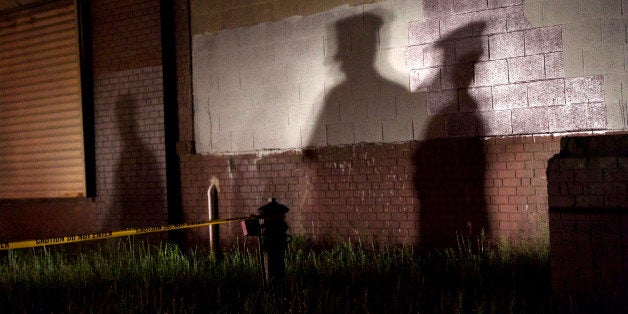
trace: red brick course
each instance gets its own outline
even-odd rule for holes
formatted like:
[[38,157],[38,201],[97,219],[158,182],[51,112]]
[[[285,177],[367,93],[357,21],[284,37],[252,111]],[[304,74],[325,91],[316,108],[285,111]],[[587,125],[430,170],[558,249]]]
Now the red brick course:
[[95,106],[95,127],[97,182],[97,193],[94,199],[92,226],[107,230],[137,226],[162,225],[167,223],[163,102],[162,80],[161,67],[151,67],[105,74],[96,77],[94,84]]
[[561,153],[550,160],[547,171],[549,199],[552,285],[557,304],[584,312],[624,312],[628,309],[626,283],[628,270],[625,255],[627,247],[626,232],[628,228],[628,194],[626,189],[628,177],[625,159],[628,136],[620,135],[594,137],[564,138]]
[[[318,243],[341,240],[357,240],[377,243],[425,245],[449,245],[456,241],[456,234],[474,236],[480,234],[476,224],[484,224],[486,234],[497,240],[508,240],[515,243],[535,239],[547,230],[547,193],[544,179],[546,160],[558,151],[558,138],[550,136],[487,138],[480,143],[487,161],[482,165],[468,160],[469,166],[443,159],[448,154],[455,154],[452,160],[466,159],[474,149],[475,140],[459,139],[391,144],[363,144],[352,146],[312,149],[304,153],[288,152],[266,156],[246,155],[230,156],[182,155],[183,206],[187,221],[207,219],[207,190],[211,182],[219,182],[220,190],[219,197],[221,218],[234,217],[251,214],[270,197],[274,197],[290,208],[287,218],[293,234],[305,236]],[[468,200],[456,194],[465,189],[474,189],[478,192],[484,191],[485,198],[478,212],[465,205]],[[227,225],[221,229],[224,243],[232,243],[242,234],[237,225]],[[465,183],[477,169],[485,168],[485,175],[477,178],[479,185]],[[207,238],[205,229],[191,232],[190,237],[202,241]],[[420,197],[416,185],[428,187],[431,195]]]
[[128,1],[92,1],[92,23],[93,53],[94,63],[93,70],[95,75],[105,73],[152,66],[161,65],[160,5],[159,1],[132,0]]

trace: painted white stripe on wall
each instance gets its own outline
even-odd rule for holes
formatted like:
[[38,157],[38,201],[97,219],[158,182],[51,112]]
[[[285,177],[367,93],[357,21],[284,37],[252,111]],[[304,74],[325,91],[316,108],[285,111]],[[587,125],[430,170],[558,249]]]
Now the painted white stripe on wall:
[[[342,99],[365,101],[364,94],[379,98],[387,93],[408,94],[409,85],[408,71],[405,66],[404,50],[408,43],[408,22],[420,19],[422,14],[421,5],[415,1],[397,0],[355,7],[344,6],[327,12],[305,17],[292,17],[279,22],[259,24],[253,27],[225,30],[215,34],[196,35],[193,39],[193,71],[196,149],[200,153],[239,153],[244,152],[295,149],[303,147],[353,143],[363,141],[384,142],[382,125],[394,125],[390,139],[399,140],[413,140],[413,123],[403,123],[406,129],[397,131],[400,127],[393,122],[398,119],[408,122],[407,112],[397,112],[394,102],[394,94],[389,95],[392,100],[390,111],[384,117],[368,115],[368,106],[358,105],[353,112],[338,112],[339,106],[328,99],[331,89],[347,79],[337,57],[339,52],[356,56],[359,49],[374,49],[375,59],[370,65],[352,57],[346,64],[355,75],[371,66],[394,90],[381,90],[379,82],[356,82],[346,92],[355,94]],[[375,34],[375,43],[363,38],[374,33],[345,29],[339,30],[335,23],[344,19],[363,16],[370,12],[382,18],[382,25]],[[414,115],[426,114],[424,108],[414,108]],[[364,43],[376,45],[364,48]]]
[[547,26],[560,25],[562,29],[562,40],[564,44],[565,72],[565,77],[573,77],[600,74],[604,75],[604,84],[607,118],[607,125],[608,129],[624,130],[628,129],[628,63],[628,11],[626,1],[618,0],[590,0],[570,1],[525,0],[524,4],[526,16],[532,24],[539,26]]
[[[196,150],[204,154],[257,153],[317,146],[409,141],[438,137],[494,136],[521,134],[577,132],[628,128],[626,93],[626,15],[616,8],[619,0],[608,1],[588,15],[584,9],[568,14],[562,11],[572,8],[551,5],[551,1],[479,2],[469,6],[457,6],[445,0],[404,1],[393,0],[355,7],[346,6],[308,17],[293,17],[277,22],[193,36],[193,72]],[[582,8],[601,1],[581,0]]]

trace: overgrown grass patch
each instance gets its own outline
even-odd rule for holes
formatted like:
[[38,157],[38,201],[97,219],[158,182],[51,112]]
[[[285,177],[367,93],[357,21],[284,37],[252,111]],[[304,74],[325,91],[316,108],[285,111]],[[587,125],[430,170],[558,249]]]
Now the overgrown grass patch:
[[229,251],[218,261],[213,255],[192,250],[183,251],[173,244],[151,245],[127,239],[114,241],[80,250],[66,250],[62,247],[10,251],[0,257],[0,312],[28,312],[183,313],[188,312],[253,313],[341,313],[367,312],[376,313],[523,313],[549,311],[549,258],[545,246],[518,248],[500,246],[489,249],[463,240],[456,248],[419,253],[410,247],[380,248],[361,244],[341,243],[329,249],[316,249],[304,239],[295,239],[287,252],[287,276],[283,289],[271,291],[262,287],[256,248],[239,247]]

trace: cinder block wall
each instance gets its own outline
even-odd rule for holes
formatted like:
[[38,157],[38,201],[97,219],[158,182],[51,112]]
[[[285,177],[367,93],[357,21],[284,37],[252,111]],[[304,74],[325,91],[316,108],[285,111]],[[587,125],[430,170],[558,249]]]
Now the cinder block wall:
[[[342,6],[308,16],[298,16],[238,28],[195,34],[192,43],[196,151],[205,154],[230,154],[272,151],[317,146],[409,141],[433,138],[481,136],[505,136],[624,128],[626,124],[608,123],[624,119],[626,114],[615,98],[610,104],[605,103],[604,74],[625,77],[624,58],[614,57],[619,70],[575,71],[571,54],[564,53],[573,41],[567,30],[572,24],[552,24],[544,19],[539,26],[530,21],[524,3],[473,3],[430,0],[420,3],[392,0],[356,6]],[[201,23],[202,14],[196,15],[192,11],[192,25]],[[622,18],[620,10],[608,18]],[[624,49],[625,44],[615,43],[616,47]]]
[[[290,231],[323,241],[330,239],[372,239],[379,242],[440,244],[432,236],[444,234],[443,243],[452,240],[454,230],[464,235],[476,235],[483,228],[491,236],[515,241],[537,237],[548,227],[545,163],[558,149],[559,138],[573,132],[626,130],[625,61],[618,51],[625,51],[625,16],[619,1],[499,1],[479,2],[426,0],[422,2],[397,0],[372,3],[368,1],[221,1],[217,2],[175,1],[179,119],[179,152],[181,157],[183,204],[186,220],[206,219],[206,192],[211,180],[220,185],[221,218],[251,213],[271,196],[290,206]],[[159,1],[92,1],[95,98],[97,198],[77,200],[3,201],[2,235],[5,240],[99,230],[142,224],[161,224],[167,221],[166,199]],[[212,128],[201,120],[209,111],[195,99],[204,88],[193,75],[216,73],[208,64],[191,64],[199,59],[189,52],[206,51],[192,43],[191,36],[232,39],[229,52],[265,52],[251,43],[268,44],[267,34],[252,32],[275,25],[292,26],[292,34],[323,35],[315,55],[335,65],[331,50],[354,53],[363,48],[360,40],[335,40],[335,28],[311,30],[338,8],[344,12],[375,12],[388,23],[377,40],[380,59],[374,69],[405,90],[391,97],[365,97],[374,90],[362,85],[357,97],[366,106],[331,109],[320,124],[310,122],[314,98],[325,95],[341,80],[340,76],[321,84],[315,80],[301,81],[298,88],[281,89],[270,98],[254,97],[258,103],[271,104],[274,96],[286,100],[287,116],[262,119],[273,108],[264,107],[239,129],[227,124],[227,150],[206,154]],[[469,53],[478,52],[470,76],[460,66],[460,78],[448,81],[452,69],[464,63],[465,39],[475,44]],[[287,60],[303,60],[311,44],[280,46]],[[240,233],[236,225],[223,228],[224,240],[232,240]],[[297,64],[298,73],[317,74],[319,67]],[[449,31],[473,22],[484,29],[467,28],[455,34]],[[437,53],[432,45],[445,37],[451,40]],[[277,131],[277,125],[292,127],[291,120],[300,132]],[[294,143],[274,140],[286,134],[300,140]],[[206,240],[205,231],[193,230],[190,237]],[[324,132],[325,137],[311,137],[307,130]],[[240,71],[232,86],[241,89]],[[260,132],[259,123],[267,125],[269,133]],[[386,15],[400,8],[408,8],[401,14]],[[217,5],[196,11],[201,3]],[[218,45],[221,50],[226,42],[203,40]],[[224,116],[237,120],[242,112]],[[241,132],[252,125],[253,133]],[[36,215],[44,221],[29,220]]]
[[628,279],[628,264],[626,260],[628,221],[628,135],[617,135],[613,136],[583,137],[563,138],[560,153],[550,159],[547,171],[549,195],[552,285],[556,303],[562,307],[560,311],[620,313],[628,310],[628,290],[626,286]]
[[[546,167],[548,159],[558,152],[561,136],[576,133],[626,129],[625,73],[624,58],[616,54],[604,61],[585,51],[625,49],[625,19],[619,2],[578,1],[562,6],[552,1],[499,1],[479,2],[426,0],[421,3],[410,1],[387,1],[336,6],[290,18],[275,17],[259,20],[245,18],[238,25],[212,24],[205,18],[199,18],[193,1],[191,8],[194,109],[196,154],[182,155],[183,207],[189,219],[206,219],[206,192],[211,182],[220,184],[220,214],[223,218],[251,213],[269,197],[276,197],[291,208],[288,218],[293,232],[321,241],[340,239],[356,239],[425,245],[452,245],[456,234],[475,236],[484,231],[490,238],[515,242],[541,238],[548,230]],[[351,89],[346,101],[330,111],[321,107],[344,78],[319,70],[337,62],[337,51],[351,54],[362,47],[359,40],[341,40],[335,22],[352,15],[346,12],[371,12],[382,17],[386,26],[379,31],[375,69],[405,90],[387,98],[371,93],[378,88]],[[237,67],[233,60],[264,60],[267,71],[260,80],[250,80],[259,65]],[[273,75],[277,62],[286,65],[287,88],[269,89],[282,75]],[[241,233],[236,225],[221,229],[228,240]],[[231,10],[207,9],[200,16],[214,12],[224,21]],[[296,44],[290,36],[295,32],[311,44]],[[257,6],[240,4],[236,10],[243,13]],[[298,59],[300,54],[308,57],[312,71]],[[596,40],[582,41],[575,29]],[[586,20],[596,28],[576,28]],[[199,231],[190,235],[204,240],[207,234]],[[268,93],[255,93],[259,81]],[[592,66],[604,64],[617,62],[617,66]],[[361,103],[353,106],[356,94]],[[350,29],[348,38],[356,38]]]

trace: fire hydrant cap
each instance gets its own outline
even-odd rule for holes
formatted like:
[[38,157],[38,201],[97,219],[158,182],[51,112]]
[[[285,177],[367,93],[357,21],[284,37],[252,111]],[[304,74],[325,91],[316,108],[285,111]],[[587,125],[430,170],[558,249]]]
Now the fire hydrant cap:
[[284,205],[279,203],[273,198],[270,202],[262,206],[258,209],[259,214],[264,216],[276,214],[284,214],[288,212],[290,210]]

